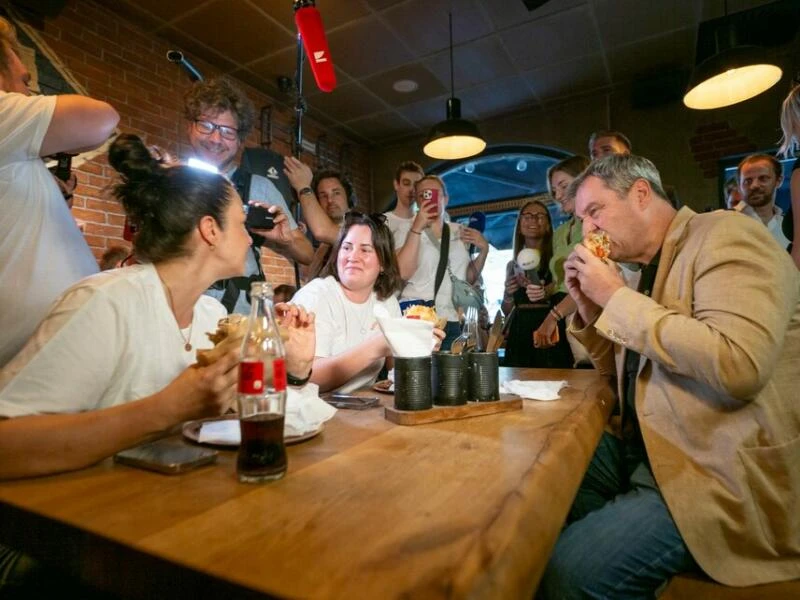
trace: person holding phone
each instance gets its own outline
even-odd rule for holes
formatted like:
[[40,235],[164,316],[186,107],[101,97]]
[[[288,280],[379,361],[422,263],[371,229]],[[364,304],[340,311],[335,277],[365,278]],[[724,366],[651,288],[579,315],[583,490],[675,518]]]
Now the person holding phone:
[[[511,321],[503,366],[550,368],[571,368],[573,360],[562,321],[562,330],[556,329],[547,347],[542,349],[534,343],[534,333],[551,312],[564,294],[555,294],[555,280],[549,267],[553,252],[553,230],[550,214],[545,204],[537,200],[531,200],[521,207],[514,230],[513,258],[507,265],[504,297],[500,308]],[[516,258],[523,248],[530,248],[540,252],[540,261],[537,269],[526,272],[517,265]]]
[[[479,231],[450,222],[446,210],[448,199],[446,187],[442,179],[434,175],[426,175],[415,183],[416,199],[418,211],[408,227],[394,229],[394,241],[397,248],[397,258],[401,277],[406,283],[400,294],[402,308],[415,304],[424,304],[435,307],[438,317],[447,319],[446,336],[442,346],[445,350],[449,349],[452,341],[462,333],[458,312],[452,302],[452,284],[447,272],[443,277],[439,290],[435,290],[436,276],[441,254],[441,241],[445,220],[450,230],[449,251],[446,260],[453,275],[474,285],[478,281],[488,254],[489,244]],[[468,249],[473,244],[478,250],[477,257],[471,258]]]
[[0,207],[0,307],[0,367],[7,363],[23,346],[56,299],[70,286],[83,277],[98,272],[97,262],[77,226],[54,177],[44,164],[42,157],[64,152],[74,153],[95,148],[108,139],[120,119],[118,113],[107,103],[80,95],[32,96],[28,86],[31,76],[21,59],[15,30],[8,21],[0,17]]

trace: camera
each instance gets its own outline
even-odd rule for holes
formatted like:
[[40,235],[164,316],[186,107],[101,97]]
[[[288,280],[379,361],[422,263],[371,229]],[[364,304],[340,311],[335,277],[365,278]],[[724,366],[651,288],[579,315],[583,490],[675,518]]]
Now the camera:
[[247,229],[264,230],[270,230],[275,227],[274,220],[274,215],[265,207],[254,205],[248,205],[247,214],[245,224]]

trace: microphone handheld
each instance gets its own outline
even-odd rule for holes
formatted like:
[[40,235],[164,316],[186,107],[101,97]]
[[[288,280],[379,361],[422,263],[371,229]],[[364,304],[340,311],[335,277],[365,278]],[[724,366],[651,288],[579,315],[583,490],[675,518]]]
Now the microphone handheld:
[[542,285],[538,275],[538,269],[541,259],[541,255],[538,250],[530,248],[525,248],[520,251],[516,259],[517,266],[524,271],[525,277],[535,285]]
[[294,17],[297,28],[300,35],[318,87],[324,92],[332,92],[337,83],[334,68],[319,11],[315,8],[313,0],[301,2],[295,1],[295,12]]
[[[484,212],[476,211],[470,215],[468,223],[468,227],[472,228],[482,233],[484,232],[486,223],[486,216]],[[474,244],[470,244],[469,249],[469,253],[470,255],[476,252],[478,250]]]

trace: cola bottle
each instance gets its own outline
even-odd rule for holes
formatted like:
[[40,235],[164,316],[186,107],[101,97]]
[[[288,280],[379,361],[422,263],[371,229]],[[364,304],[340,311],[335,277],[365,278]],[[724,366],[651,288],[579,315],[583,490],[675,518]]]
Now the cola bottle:
[[241,442],[237,462],[237,471],[240,482],[258,483],[282,478],[287,468],[287,459],[284,441],[284,427],[287,381],[285,353],[273,307],[273,292],[271,286],[265,282],[252,282],[251,287],[251,309],[247,332],[243,340],[238,385],[238,405],[241,434]]

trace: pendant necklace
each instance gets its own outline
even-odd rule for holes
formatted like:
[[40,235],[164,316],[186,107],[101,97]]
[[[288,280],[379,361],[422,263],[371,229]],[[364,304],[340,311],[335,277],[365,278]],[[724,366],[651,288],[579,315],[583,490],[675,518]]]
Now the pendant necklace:
[[194,320],[194,315],[192,312],[192,319],[189,328],[188,335],[184,335],[183,331],[177,321],[177,317],[174,306],[174,302],[170,288],[167,285],[162,278],[161,283],[167,293],[170,308],[175,319],[177,328],[182,340],[184,341],[184,350],[189,353],[193,347],[191,343],[191,339]]

